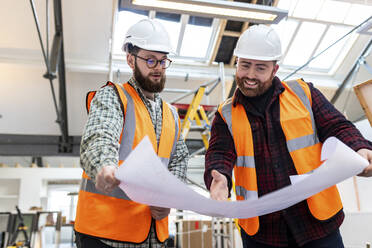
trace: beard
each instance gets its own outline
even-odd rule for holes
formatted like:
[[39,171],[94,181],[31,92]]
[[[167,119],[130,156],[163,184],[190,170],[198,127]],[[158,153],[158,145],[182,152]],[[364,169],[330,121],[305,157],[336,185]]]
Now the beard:
[[[244,95],[248,97],[255,97],[263,95],[271,86],[274,75],[271,75],[268,80],[264,81],[259,80],[257,79],[245,77],[240,78],[236,76],[235,77],[237,85],[240,90],[243,94]],[[244,82],[246,81],[254,82],[256,83],[256,87],[252,88],[245,86]]]
[[159,81],[154,81],[150,79],[150,76],[155,73],[149,73],[148,76],[144,76],[138,67],[136,63],[135,62],[134,75],[134,76],[138,84],[143,90],[148,92],[151,93],[157,93],[161,92],[164,88],[166,79],[165,73],[163,73]]

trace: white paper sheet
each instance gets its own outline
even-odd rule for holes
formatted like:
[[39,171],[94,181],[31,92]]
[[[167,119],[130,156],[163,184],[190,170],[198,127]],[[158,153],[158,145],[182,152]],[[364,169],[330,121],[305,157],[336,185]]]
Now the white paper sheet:
[[286,187],[253,200],[221,202],[207,198],[199,194],[180,181],[168,171],[166,167],[156,155],[148,138],[146,136],[137,147],[132,152],[116,172],[115,176],[121,181],[120,188],[129,196],[131,200],[144,204],[186,210],[190,210],[205,215],[236,218],[247,218],[266,214],[287,208],[325,189],[361,172],[369,163],[363,158],[336,138],[332,137],[328,139],[323,145],[322,152],[322,161],[325,160],[322,165],[307,175],[291,176],[292,185]]

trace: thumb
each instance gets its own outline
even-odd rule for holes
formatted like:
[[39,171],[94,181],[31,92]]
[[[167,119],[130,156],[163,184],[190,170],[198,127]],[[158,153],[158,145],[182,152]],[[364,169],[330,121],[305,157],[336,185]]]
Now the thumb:
[[112,185],[117,184],[118,181],[115,176],[116,168],[117,167],[112,166],[108,166],[103,169],[105,169],[104,174],[104,178],[105,182]]
[[223,179],[223,175],[216,170],[212,170],[211,174],[214,180],[219,181]]

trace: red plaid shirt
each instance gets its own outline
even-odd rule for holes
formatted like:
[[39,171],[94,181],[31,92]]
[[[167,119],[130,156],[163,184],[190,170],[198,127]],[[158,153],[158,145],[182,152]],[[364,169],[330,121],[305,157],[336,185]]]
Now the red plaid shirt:
[[[273,81],[273,88],[263,97],[254,99],[245,97],[238,89],[235,93],[233,103],[241,103],[244,107],[252,128],[258,189],[258,195],[260,196],[290,185],[289,175],[297,175],[293,162],[287,149],[285,137],[281,128],[279,117],[279,96],[284,90],[279,78],[275,77]],[[288,246],[288,237],[294,238],[298,245],[302,245],[310,241],[324,237],[338,229],[344,218],[344,214],[342,210],[326,221],[320,221],[313,217],[308,208],[306,200],[284,210],[265,215],[259,217],[260,225],[259,231],[252,237],[255,241],[274,246]],[[334,136],[356,151],[362,148],[372,149],[372,143],[364,139],[358,130],[324,97],[322,93],[309,83],[312,99],[312,108],[320,141],[324,142],[329,136]],[[208,190],[212,180],[210,171],[215,169],[227,176],[230,190],[232,170],[236,160],[236,155],[233,138],[218,111],[212,125],[210,143],[205,159],[205,170],[204,179]],[[256,101],[252,105],[252,100]]]

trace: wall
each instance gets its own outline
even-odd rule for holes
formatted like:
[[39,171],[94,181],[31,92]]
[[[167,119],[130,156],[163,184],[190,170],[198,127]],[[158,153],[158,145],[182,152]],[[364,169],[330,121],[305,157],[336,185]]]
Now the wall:
[[47,194],[47,185],[48,181],[73,180],[81,180],[82,170],[79,168],[0,168],[0,211],[10,211],[15,209],[15,205],[18,205],[20,209],[24,211],[33,206],[43,206],[46,210],[46,205],[44,206]]

